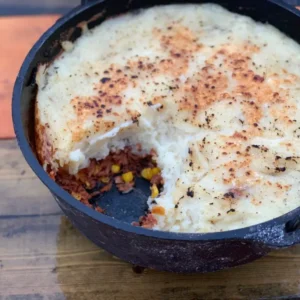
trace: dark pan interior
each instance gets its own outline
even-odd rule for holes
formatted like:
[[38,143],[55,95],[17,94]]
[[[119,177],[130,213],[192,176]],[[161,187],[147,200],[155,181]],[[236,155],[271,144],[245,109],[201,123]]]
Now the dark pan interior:
[[[81,35],[83,23],[86,23],[89,28],[93,28],[107,18],[130,11],[135,14],[139,13],[139,9],[157,5],[176,3],[187,3],[187,1],[148,0],[107,0],[88,4],[84,7],[75,10],[67,15],[59,29],[51,29],[46,35],[47,38],[41,39],[36,46],[38,48],[37,53],[33,52],[34,57],[27,71],[19,75],[25,77],[21,102],[21,111],[23,127],[27,138],[33,150],[35,149],[33,132],[34,122],[34,107],[36,92],[35,76],[38,65],[42,63],[50,63],[62,50],[60,41],[67,40],[74,41]],[[190,3],[203,3],[207,2],[220,4],[231,11],[250,16],[257,21],[270,23],[297,41],[300,42],[300,19],[293,11],[292,6],[289,10],[281,7],[282,1],[266,1],[232,0],[228,1],[220,0],[214,0],[210,1],[188,1]],[[139,179],[136,188],[130,193],[122,196],[115,188],[104,196],[94,199],[101,207],[105,209],[107,214],[125,222],[137,221],[139,216],[143,215],[147,207],[146,201],[149,194],[149,183],[141,179]]]

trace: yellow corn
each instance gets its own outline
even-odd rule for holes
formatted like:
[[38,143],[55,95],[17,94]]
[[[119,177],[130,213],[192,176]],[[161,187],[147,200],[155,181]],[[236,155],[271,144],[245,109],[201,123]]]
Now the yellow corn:
[[152,198],[156,198],[159,194],[159,191],[156,185],[157,184],[153,184],[150,189],[151,189],[151,196]]
[[85,185],[88,189],[89,188],[91,187],[90,183],[87,181],[86,180]]
[[160,168],[156,167],[152,168],[152,174],[153,176],[159,174],[161,172]]
[[114,164],[113,164],[111,168],[112,173],[114,173],[115,174],[120,172],[120,165]]
[[99,165],[95,165],[95,166],[93,170],[93,175],[97,175],[100,170],[100,166]]
[[129,172],[122,174],[122,178],[124,182],[128,183],[133,181],[134,177],[132,172]]
[[100,181],[103,183],[108,183],[110,181],[109,177],[100,177]]
[[153,176],[152,171],[152,169],[150,168],[146,168],[142,170],[141,175],[142,177],[148,180],[151,180],[152,176]]
[[73,192],[71,193],[74,198],[80,201],[81,199],[81,198],[80,194]]

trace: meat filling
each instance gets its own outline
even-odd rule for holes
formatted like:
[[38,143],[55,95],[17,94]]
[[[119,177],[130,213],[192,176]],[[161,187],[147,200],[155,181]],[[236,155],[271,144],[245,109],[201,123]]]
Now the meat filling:
[[[88,167],[80,170],[76,175],[70,175],[67,171],[61,168],[55,175],[53,171],[49,172],[51,176],[58,184],[75,198],[89,207],[101,213],[105,213],[104,209],[96,204],[95,198],[104,193],[109,191],[114,184],[121,193],[128,193],[135,187],[135,177],[141,177],[151,182],[151,198],[157,197],[162,190],[164,182],[160,170],[155,162],[154,155],[155,151],[151,151],[150,154],[139,154],[133,153],[131,147],[125,147],[125,149],[114,152],[110,152],[106,158],[101,160],[91,159]],[[139,222],[135,222],[134,225],[149,228],[153,227],[157,223],[153,215],[149,212],[145,216],[141,216]]]

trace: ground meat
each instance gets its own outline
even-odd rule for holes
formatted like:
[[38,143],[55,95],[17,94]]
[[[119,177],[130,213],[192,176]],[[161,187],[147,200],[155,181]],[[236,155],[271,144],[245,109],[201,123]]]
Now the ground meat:
[[116,176],[114,179],[116,184],[120,184],[123,183],[123,180],[121,176]]
[[98,177],[96,178],[110,176],[111,174],[111,167],[113,163],[113,161],[109,155],[106,159],[98,161],[97,161],[93,159],[87,169],[88,170],[88,174],[90,177],[94,176]]
[[56,176],[56,180],[59,185],[64,189],[70,193],[79,200],[83,203],[87,205],[89,204],[89,200],[91,196],[86,190],[82,184],[82,183],[78,181],[75,177],[65,173],[59,174],[59,172]]
[[111,190],[112,186],[112,182],[109,182],[109,183],[105,185],[100,189],[100,193],[109,192],[107,191]]
[[75,178],[87,189],[91,189],[95,188],[95,187],[97,183],[97,179],[91,175],[90,167],[88,168],[86,168],[79,171],[78,174],[75,175]]
[[140,222],[132,222],[131,225],[133,226],[140,227],[141,226]]
[[90,196],[93,197],[97,196],[102,193],[100,192],[102,191],[96,191],[92,193],[91,192]]
[[121,165],[124,167],[128,167],[129,161],[128,162],[127,152],[123,151],[119,151],[121,152],[115,153],[112,155],[112,158],[114,162],[115,160],[116,164]]
[[155,185],[159,186],[164,184],[164,181],[161,175],[160,174],[156,174],[158,175],[155,175],[152,177],[150,182],[152,183],[150,184],[157,184]]
[[96,208],[95,206],[95,210],[98,212],[103,213],[105,212],[104,209],[100,208],[102,207],[97,206]]
[[[143,169],[150,168],[156,168],[157,166],[152,157],[157,155],[154,149],[152,149],[150,154],[139,155],[132,152],[132,147],[125,147],[125,149],[115,152],[111,152],[105,159],[97,161],[98,160],[92,158],[88,167],[80,170],[76,175],[71,175],[62,169],[56,173],[50,170],[49,171],[49,176],[53,179],[63,188],[84,204],[92,208],[101,213],[105,213],[103,209],[95,204],[94,197],[98,196],[110,190],[114,183],[120,192],[127,193],[131,191],[135,184],[134,180],[131,182],[125,182],[120,174],[131,172],[133,173],[135,177],[140,175]],[[157,222],[152,214],[149,214],[140,218],[139,222],[137,222],[133,225],[142,226],[146,228],[152,228]],[[161,174],[156,174],[151,179],[151,184],[159,186],[161,191],[164,182]],[[112,170],[113,165],[120,165],[120,171],[118,174],[114,174]],[[141,145],[137,145],[137,150],[142,151]]]
[[152,227],[157,224],[157,220],[156,219],[153,215],[154,214],[149,213],[148,215],[144,216],[143,215],[140,219],[140,223],[138,224],[142,227],[152,229],[150,228],[154,228]]
[[116,178],[115,176],[115,182],[116,186],[120,192],[126,193],[130,192],[133,188],[134,186],[134,182],[130,182],[128,183],[124,182],[121,176],[117,176]]
[[55,180],[55,175],[56,175],[54,171],[50,170],[49,173],[50,178],[53,180]]
[[152,161],[152,156],[150,155],[140,155],[133,153],[131,147],[126,147],[125,149],[112,154],[112,158],[113,162],[117,164],[122,166],[122,171],[125,172],[131,171],[138,174],[142,171],[141,170],[147,167],[154,167],[155,165]]

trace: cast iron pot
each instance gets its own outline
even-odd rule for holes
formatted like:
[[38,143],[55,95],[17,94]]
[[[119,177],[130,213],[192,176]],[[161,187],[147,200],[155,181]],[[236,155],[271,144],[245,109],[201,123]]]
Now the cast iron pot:
[[[70,195],[50,179],[37,160],[34,149],[33,128],[34,117],[33,116],[36,91],[35,76],[38,64],[51,62],[62,50],[59,41],[68,40],[73,41],[81,35],[82,24],[86,24],[90,28],[103,22],[106,18],[129,11],[138,13],[138,9],[156,5],[174,3],[182,3],[186,1],[148,0],[103,0],[101,1],[83,1],[82,5],[78,7],[57,21],[37,42],[26,57],[15,83],[12,106],[14,127],[19,145],[27,162],[36,174],[52,193],[61,208],[76,227],[93,242],[116,256],[135,265],[150,268],[175,272],[209,272],[244,264],[267,254],[270,250],[293,245],[300,242],[300,208],[273,220],[254,226],[232,231],[201,234],[178,233],[155,231],[132,226],[130,221],[142,214],[139,210],[144,209],[146,196],[141,191],[143,187],[128,195],[125,200],[114,190],[108,201],[111,207],[110,216],[99,213],[85,206]],[[297,10],[278,0],[245,1],[237,0],[210,0],[234,12],[247,15],[258,21],[270,23],[300,43],[300,14]],[[192,1],[188,2],[201,3],[209,1]]]

